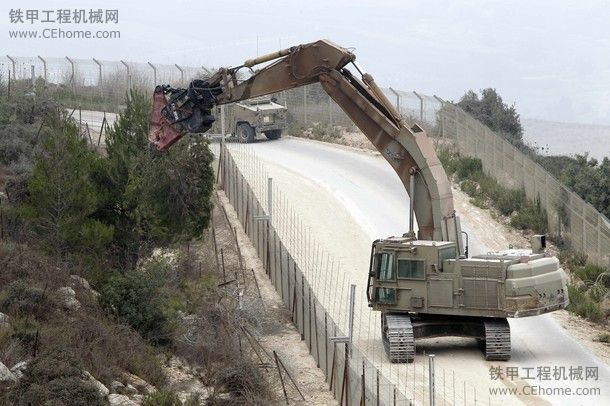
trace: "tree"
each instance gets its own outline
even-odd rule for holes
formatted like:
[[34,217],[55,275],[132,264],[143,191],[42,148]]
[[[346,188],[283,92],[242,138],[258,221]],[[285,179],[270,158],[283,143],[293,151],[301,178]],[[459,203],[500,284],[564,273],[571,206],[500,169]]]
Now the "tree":
[[133,89],[126,99],[126,108],[119,114],[115,123],[106,138],[106,158],[99,160],[93,176],[101,197],[95,217],[107,224],[112,225],[115,231],[112,243],[112,266],[129,269],[134,266],[139,256],[140,237],[136,212],[139,202],[139,197],[129,193],[128,188],[131,183],[138,183],[138,168],[135,167],[140,158],[146,154],[148,143],[147,137],[148,131],[148,116],[151,106],[145,95]]
[[157,247],[198,237],[208,224],[212,205],[211,200],[214,178],[212,167],[213,156],[206,141],[187,137],[166,152],[157,152],[148,143],[148,117],[151,105],[144,94],[132,90],[125,109],[120,115],[107,139],[107,157],[100,162],[100,166],[95,172],[95,179],[103,198],[95,217],[115,228],[113,247],[118,268],[132,269],[142,255]]
[[199,139],[183,139],[180,143],[175,145],[166,153],[151,152],[142,157],[139,167],[138,183],[133,185],[133,194],[138,195],[140,200],[138,212],[141,217],[142,225],[147,227],[148,237],[158,244],[165,244],[197,238],[208,225],[212,208],[211,195],[213,190],[214,176],[212,166],[213,156],[206,141]]
[[514,104],[510,106],[504,103],[501,97],[494,88],[486,88],[481,91],[481,97],[471,90],[465,93],[458,103],[461,108],[486,125],[491,129],[503,135],[510,141],[519,145],[522,144],[523,129],[520,121],[520,117],[517,112]]
[[574,157],[566,156],[538,156],[538,162],[555,177],[606,216],[610,218],[610,159],[606,157],[600,162],[594,158],[589,158],[587,154],[583,155],[576,154]]
[[77,127],[59,110],[57,114],[47,116],[47,124],[50,130],[42,142],[41,151],[35,158],[33,171],[29,184],[29,195],[22,209],[22,215],[31,221],[35,233],[43,239],[47,248],[60,257],[64,257],[69,252],[99,252],[112,238],[112,227],[105,225],[91,216],[96,210],[98,199],[97,192],[91,182],[91,167],[98,158],[88,147],[85,140],[80,135]]

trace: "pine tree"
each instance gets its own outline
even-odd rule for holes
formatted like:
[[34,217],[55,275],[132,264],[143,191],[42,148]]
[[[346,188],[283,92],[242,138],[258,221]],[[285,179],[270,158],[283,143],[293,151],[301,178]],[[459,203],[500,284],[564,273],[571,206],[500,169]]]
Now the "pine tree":
[[98,157],[88,147],[85,139],[80,136],[77,126],[58,111],[56,114],[49,114],[47,121],[50,131],[42,141],[41,151],[35,158],[34,167],[29,185],[29,196],[22,208],[23,216],[31,221],[35,233],[43,239],[46,247],[60,257],[73,252],[97,253],[112,239],[112,227],[108,227],[92,217],[97,208],[98,200],[97,192],[91,181],[91,170]]

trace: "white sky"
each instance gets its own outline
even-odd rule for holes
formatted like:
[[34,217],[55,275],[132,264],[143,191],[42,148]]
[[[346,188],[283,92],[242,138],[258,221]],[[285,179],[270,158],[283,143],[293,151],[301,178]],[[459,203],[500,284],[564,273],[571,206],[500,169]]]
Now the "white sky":
[[[232,1],[142,0],[123,1],[109,0],[5,0],[1,18],[0,53],[19,56],[69,56],[73,57],[214,66],[235,65],[257,54],[263,53],[325,37],[345,47],[354,47],[359,62],[381,85],[406,90],[416,90],[455,101],[466,90],[495,86],[507,102],[515,102],[523,117],[610,125],[610,3],[603,1],[452,1],[372,0],[368,1],[322,0],[236,0]],[[122,38],[113,40],[54,39],[9,39],[8,30],[68,26],[33,24],[10,25],[9,12],[11,8],[31,9],[86,8],[119,9],[119,24],[100,25],[95,29],[120,29]],[[72,29],[88,29],[88,24],[71,24]]]

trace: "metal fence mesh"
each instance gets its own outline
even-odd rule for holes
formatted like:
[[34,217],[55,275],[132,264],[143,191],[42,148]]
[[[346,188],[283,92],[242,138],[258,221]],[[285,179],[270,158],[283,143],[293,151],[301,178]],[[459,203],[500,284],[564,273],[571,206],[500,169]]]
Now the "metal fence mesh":
[[537,163],[503,138],[453,104],[445,103],[440,111],[442,136],[454,139],[459,153],[481,159],[484,171],[499,182],[513,188],[523,188],[528,198],[533,201],[539,200],[541,205],[547,212],[550,233],[566,242],[571,249],[585,253],[590,261],[602,266],[610,266],[610,221],[593,207],[558,181]]
[[[453,104],[441,101],[438,97],[390,89],[382,90],[408,122],[421,124],[432,137],[442,137],[454,140],[459,152],[464,155],[481,158],[484,171],[503,184],[524,189],[528,198],[534,201],[538,199],[547,212],[550,233],[564,240],[571,249],[585,253],[592,262],[604,266],[610,265],[610,221],[573,192],[559,182],[539,165],[500,136]],[[11,87],[24,87],[37,92],[48,92],[70,109],[79,108],[79,116],[86,115],[84,121],[95,122],[94,127],[102,127],[105,112],[117,113],[121,110],[128,90],[134,87],[150,95],[156,84],[167,83],[177,86],[185,86],[192,78],[206,75],[209,70],[204,68],[123,61],[108,61],[69,58],[17,57],[0,57],[0,93],[8,94]],[[355,130],[353,123],[341,109],[324,91],[319,83],[278,93],[274,96],[288,107],[288,120],[307,128],[317,124],[342,127],[348,130]],[[106,121],[113,121],[111,115]]]
[[[294,324],[320,369],[324,372],[330,389],[338,400],[348,405],[422,405],[430,403],[430,382],[427,358],[410,364],[391,364],[385,360],[381,339],[379,314],[368,309],[365,294],[362,288],[355,290],[354,303],[352,345],[332,341],[334,337],[346,337],[349,330],[350,316],[348,309],[350,284],[340,263],[320,247],[292,206],[289,198],[276,186],[270,183],[264,164],[258,159],[251,147],[243,144],[211,144],[220,160],[219,168],[222,187],[258,254],[270,280],[290,313]],[[452,405],[473,405],[472,393],[476,393],[476,385],[456,377],[456,371],[443,371],[434,376],[435,389],[434,394],[435,404]],[[478,399],[477,404],[489,404],[488,399]],[[445,374],[453,376],[453,380],[446,379]]]

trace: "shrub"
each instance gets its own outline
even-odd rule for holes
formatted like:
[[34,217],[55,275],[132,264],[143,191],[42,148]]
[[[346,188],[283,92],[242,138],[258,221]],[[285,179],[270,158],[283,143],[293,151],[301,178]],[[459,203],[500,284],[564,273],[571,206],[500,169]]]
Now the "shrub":
[[512,217],[510,223],[513,227],[524,230],[530,229],[539,234],[545,234],[548,229],[548,221],[546,211],[541,206],[538,200],[536,204],[528,203]]
[[148,395],[143,402],[143,406],[183,406],[181,401],[176,393],[170,390],[161,390]]
[[603,333],[599,335],[595,341],[606,343],[610,343],[610,333]]
[[[589,263],[575,268],[575,272],[578,277],[582,280],[586,282],[592,283],[596,282],[599,276],[604,273],[609,272],[609,270],[604,267]],[[610,276],[605,278],[606,282],[610,280]]]
[[341,137],[341,131],[337,126],[327,125],[319,123],[315,123],[311,130],[314,139],[321,140],[331,140],[336,139]]
[[[7,134],[0,138],[0,163],[7,166],[19,160],[23,156],[30,156],[32,151],[32,145],[25,140],[23,136],[15,135],[9,135]],[[8,130],[16,130],[14,129],[3,129]]]
[[562,250],[559,254],[559,258],[560,262],[566,265],[570,270],[574,270],[578,267],[584,266],[587,262],[587,255],[581,252],[569,250]]
[[525,191],[521,189],[517,190],[513,189],[506,189],[504,187],[502,191],[495,202],[496,206],[500,213],[506,216],[510,215],[514,212],[521,210],[526,203]]
[[254,397],[259,399],[264,398],[268,398],[269,394],[265,378],[254,364],[244,359],[236,359],[230,367],[224,369],[218,377],[215,383],[218,387],[224,387],[226,391],[239,398],[251,399],[256,404]]
[[461,181],[460,184],[460,189],[467,194],[472,197],[475,197],[480,195],[481,193],[481,189],[480,185],[476,182],[472,180],[468,179]]
[[482,163],[480,159],[476,158],[466,157],[461,157],[460,161],[456,172],[459,179],[469,179],[467,178],[475,179],[481,175],[482,171]]
[[32,315],[37,318],[43,319],[47,316],[50,308],[52,308],[52,303],[45,291],[34,286],[24,280],[15,280],[6,287],[2,292],[0,302],[0,307],[2,311],[13,315],[24,316]]
[[156,345],[164,345],[170,342],[170,323],[164,312],[163,299],[160,288],[162,282],[153,278],[150,274],[140,271],[130,271],[125,274],[112,277],[101,290],[99,300],[102,308],[119,320],[129,325],[137,331],[146,339]]
[[41,354],[30,362],[17,386],[10,391],[9,396],[13,404],[20,405],[41,404],[48,405],[104,405],[104,401],[94,386],[82,379],[83,370],[82,365],[74,355],[68,351],[60,349],[55,349],[48,352]]
[[600,302],[605,298],[608,293],[608,288],[601,283],[596,283],[590,288],[589,293],[590,297],[596,302]]
[[457,167],[459,162],[459,157],[453,149],[445,147],[446,148],[441,148],[437,151],[437,155],[445,170],[448,176],[452,175],[457,171]]
[[600,323],[604,318],[603,313],[598,303],[591,299],[584,290],[580,289],[574,285],[569,284],[568,287],[568,291],[570,303],[567,309],[572,312],[593,322]]
[[289,124],[287,128],[287,133],[295,137],[303,137],[304,135],[305,129],[303,125],[299,122],[295,121]]

